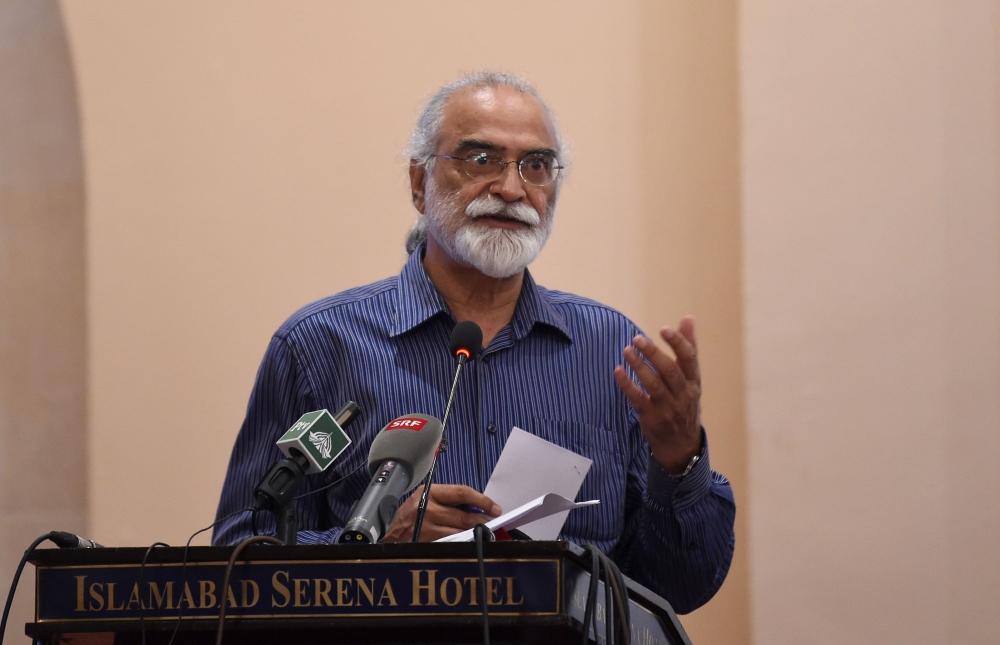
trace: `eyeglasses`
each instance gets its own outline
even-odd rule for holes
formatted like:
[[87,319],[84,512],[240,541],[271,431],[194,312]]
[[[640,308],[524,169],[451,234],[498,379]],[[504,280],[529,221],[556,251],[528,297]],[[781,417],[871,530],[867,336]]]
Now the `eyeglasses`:
[[526,183],[537,186],[545,186],[551,184],[556,178],[561,167],[554,155],[543,153],[530,153],[518,161],[505,161],[502,156],[496,153],[479,151],[471,153],[463,157],[459,157],[447,155],[432,155],[434,156],[457,161],[466,175],[475,180],[486,180],[493,181],[500,177],[506,169],[507,165],[516,163],[519,174]]

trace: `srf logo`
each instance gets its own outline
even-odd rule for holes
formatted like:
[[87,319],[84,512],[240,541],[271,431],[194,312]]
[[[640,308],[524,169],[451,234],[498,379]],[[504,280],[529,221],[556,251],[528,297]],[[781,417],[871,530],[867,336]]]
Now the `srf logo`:
[[386,428],[386,430],[408,429],[414,431],[419,431],[427,424],[426,420],[418,418],[401,418],[393,421]]

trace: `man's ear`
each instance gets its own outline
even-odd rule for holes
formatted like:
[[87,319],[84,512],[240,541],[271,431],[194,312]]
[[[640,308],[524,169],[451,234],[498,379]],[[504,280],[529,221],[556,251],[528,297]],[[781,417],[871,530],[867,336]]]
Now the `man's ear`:
[[411,159],[409,167],[412,201],[416,209],[423,215],[425,211],[425,182],[427,169],[425,163],[415,159]]

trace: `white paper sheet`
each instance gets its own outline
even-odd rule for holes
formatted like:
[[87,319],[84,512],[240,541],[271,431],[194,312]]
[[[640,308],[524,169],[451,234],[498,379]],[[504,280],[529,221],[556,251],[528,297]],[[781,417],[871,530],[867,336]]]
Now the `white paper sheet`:
[[[554,493],[568,500],[575,500],[593,461],[569,450],[515,427],[510,434],[485,490],[484,494],[505,509],[514,509],[549,493]],[[566,509],[556,514],[521,526],[521,530],[535,540],[555,540],[561,530],[570,509]]]
[[[593,500],[577,503],[571,501],[557,494],[551,493],[537,498],[513,510],[487,522],[486,526],[492,531],[502,528],[509,530],[522,527],[552,517],[556,514],[564,515],[574,508],[598,504],[600,500]],[[436,542],[466,542],[474,540],[474,531],[470,529],[457,534],[438,539]]]

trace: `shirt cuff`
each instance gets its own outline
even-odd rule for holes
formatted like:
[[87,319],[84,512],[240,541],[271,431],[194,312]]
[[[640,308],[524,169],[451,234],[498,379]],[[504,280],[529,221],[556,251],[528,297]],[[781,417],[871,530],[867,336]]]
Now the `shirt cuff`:
[[702,456],[687,475],[681,478],[672,476],[658,464],[652,456],[648,457],[647,474],[647,495],[662,506],[679,510],[693,504],[709,491],[712,482],[707,435],[702,427],[702,440],[704,448]]

